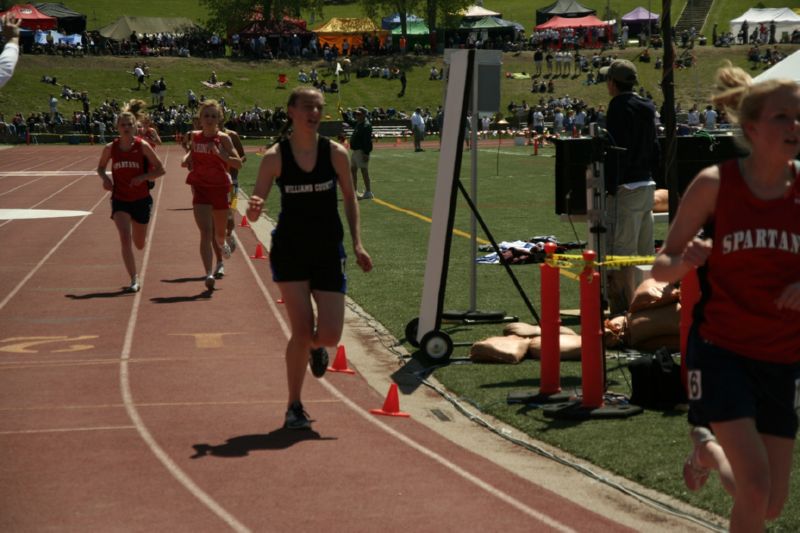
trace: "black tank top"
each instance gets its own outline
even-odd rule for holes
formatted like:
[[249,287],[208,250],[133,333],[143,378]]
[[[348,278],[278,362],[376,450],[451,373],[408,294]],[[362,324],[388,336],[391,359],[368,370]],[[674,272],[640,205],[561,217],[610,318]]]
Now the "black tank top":
[[293,155],[289,139],[281,141],[279,145],[281,156],[281,173],[276,182],[281,194],[281,210],[274,236],[275,240],[286,240],[311,241],[308,243],[340,243],[343,238],[343,228],[338,211],[337,186],[337,176],[331,160],[331,141],[327,138],[320,136],[318,140],[315,168],[309,173],[299,167]]

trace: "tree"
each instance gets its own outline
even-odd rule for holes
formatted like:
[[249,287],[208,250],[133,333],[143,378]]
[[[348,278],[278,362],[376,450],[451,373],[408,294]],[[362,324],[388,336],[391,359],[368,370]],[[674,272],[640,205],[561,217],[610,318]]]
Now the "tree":
[[322,11],[323,0],[199,0],[200,4],[206,7],[210,15],[206,23],[209,30],[226,33],[238,31],[243,25],[255,18],[262,17],[267,20],[272,19],[280,19],[284,16],[300,17],[302,9],[307,9],[321,15]]
[[407,14],[413,12],[422,0],[361,0],[361,4],[365,14],[371,18],[376,18],[380,13],[387,12],[391,13],[395,12],[399,14],[401,26],[401,32],[403,37],[407,37]]
[[[426,0],[426,22],[430,31],[435,34],[436,38],[435,43],[432,39],[432,48],[434,51],[438,42],[446,42],[444,31],[440,36],[437,30],[441,25],[443,28],[456,27],[462,18],[456,14],[472,4],[471,0]],[[444,24],[438,24],[440,17],[444,22]]]

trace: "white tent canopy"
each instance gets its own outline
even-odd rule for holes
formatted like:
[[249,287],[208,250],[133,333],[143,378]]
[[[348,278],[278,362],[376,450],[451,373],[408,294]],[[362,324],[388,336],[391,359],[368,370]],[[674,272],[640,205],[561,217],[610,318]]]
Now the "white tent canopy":
[[503,15],[501,13],[492,11],[484,8],[484,7],[476,5],[472,5],[458,13],[465,18],[479,18],[493,16],[497,17],[501,17]]
[[786,78],[791,79],[800,84],[800,50],[798,50],[763,72],[754,79],[755,82],[760,82],[776,78]]
[[738,34],[743,23],[747,20],[748,26],[748,32],[751,33],[758,25],[763,24],[768,27],[774,20],[776,27],[776,39],[780,40],[782,34],[786,32],[790,35],[796,29],[800,29],[800,16],[789,8],[752,8],[747,10],[744,14],[730,21],[731,32],[734,36]]

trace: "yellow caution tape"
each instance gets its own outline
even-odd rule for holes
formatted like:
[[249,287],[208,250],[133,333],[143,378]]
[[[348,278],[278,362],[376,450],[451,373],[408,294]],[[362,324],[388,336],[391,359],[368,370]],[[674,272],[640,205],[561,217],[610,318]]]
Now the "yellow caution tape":
[[[594,261],[592,266],[604,266],[608,268],[619,268],[629,266],[652,264],[655,258],[654,256],[618,256],[608,255],[606,261],[600,262]],[[552,259],[548,258],[544,261],[549,265],[557,268],[564,269],[576,268],[581,269],[585,268],[586,260],[580,255],[553,254]]]

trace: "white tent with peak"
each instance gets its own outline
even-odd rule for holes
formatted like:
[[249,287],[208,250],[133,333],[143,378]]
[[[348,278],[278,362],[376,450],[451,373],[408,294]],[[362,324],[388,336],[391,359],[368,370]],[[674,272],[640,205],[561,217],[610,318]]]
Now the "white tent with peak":
[[493,16],[496,17],[502,17],[501,13],[489,10],[479,5],[472,5],[458,12],[458,14],[465,18],[480,18]]
[[793,53],[760,74],[754,78],[754,82],[761,82],[769,79],[782,78],[786,78],[791,79],[800,84],[800,49]]
[[790,36],[795,29],[800,29],[800,16],[791,9],[787,7],[784,8],[753,8],[749,9],[742,15],[730,21],[730,31],[735,37],[739,32],[742,25],[746,20],[748,27],[748,32],[752,33],[755,28],[763,24],[768,28],[773,21],[776,26],[776,32],[775,37],[779,42],[784,32]]

